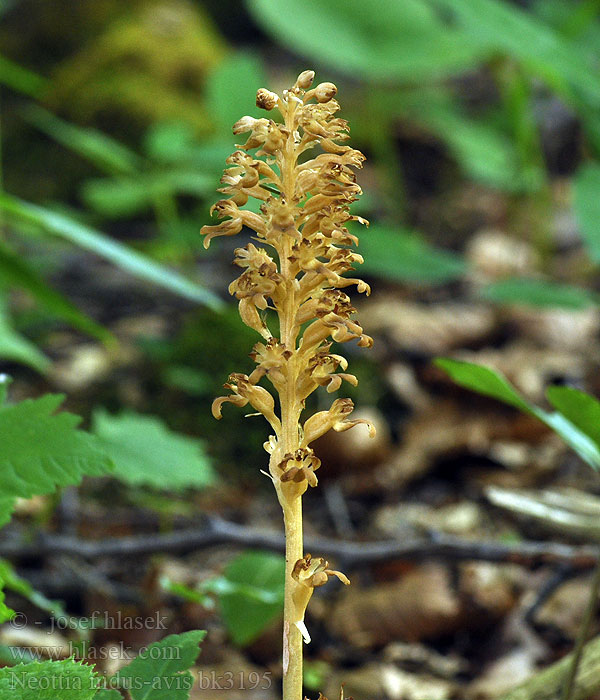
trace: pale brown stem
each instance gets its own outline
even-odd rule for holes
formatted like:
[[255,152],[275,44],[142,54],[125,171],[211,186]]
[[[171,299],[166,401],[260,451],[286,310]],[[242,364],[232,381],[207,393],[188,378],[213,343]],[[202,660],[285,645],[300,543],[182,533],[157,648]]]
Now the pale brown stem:
[[[283,700],[303,700],[303,642],[301,633],[295,624],[297,620],[297,611],[292,597],[295,583],[292,574],[295,563],[303,557],[302,497],[295,494],[287,497],[279,488],[278,492],[283,510],[286,542],[286,557],[283,644]],[[296,394],[296,335],[294,329],[297,310],[297,301],[288,259],[291,252],[291,243],[288,236],[284,236],[280,248],[280,271],[287,284],[285,303],[279,313],[281,341],[293,354],[286,365],[286,383],[280,397],[282,432],[281,439],[282,454],[295,452],[299,446],[299,431],[298,424],[300,411]],[[283,155],[282,170],[282,195],[291,210],[294,204],[296,153],[294,139],[294,123],[295,103],[289,102],[285,118],[288,135]]]
[[296,608],[292,599],[293,581],[291,574],[295,562],[303,557],[302,508],[302,499],[298,495],[290,505],[284,508],[284,517],[286,540],[286,561],[284,613],[283,648],[283,700],[301,700],[303,693],[303,642],[301,632],[295,624],[295,616]]

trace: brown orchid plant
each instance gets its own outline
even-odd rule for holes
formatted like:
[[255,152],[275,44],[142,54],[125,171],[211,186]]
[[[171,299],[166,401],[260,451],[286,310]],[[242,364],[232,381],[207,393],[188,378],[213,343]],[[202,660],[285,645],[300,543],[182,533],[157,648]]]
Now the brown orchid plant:
[[[281,96],[261,87],[257,92],[256,105],[269,112],[277,110],[282,120],[244,116],[233,127],[234,134],[251,134],[228,159],[219,191],[229,197],[219,201],[210,209],[225,221],[202,229],[206,248],[214,237],[237,235],[245,227],[255,232],[254,242],[236,250],[234,263],[243,270],[228,290],[238,299],[241,320],[263,337],[250,354],[257,366],[249,375],[233,373],[225,387],[232,393],[213,401],[213,415],[219,419],[224,402],[243,407],[249,405],[268,420],[273,432],[263,446],[270,456],[269,473],[283,511],[286,540],[286,560],[283,647],[283,700],[302,700],[302,642],[311,640],[303,618],[314,588],[323,585],[332,575],[349,585],[346,575],[331,569],[326,560],[303,553],[302,496],[309,486],[316,487],[320,462],[310,445],[331,429],[340,432],[365,422],[372,436],[375,428],[365,420],[351,420],[352,400],[336,398],[329,409],[301,420],[307,397],[321,385],[330,393],[337,391],[344,380],[355,386],[358,379],[347,371],[347,359],[332,352],[332,344],[357,339],[360,347],[371,347],[372,340],[352,317],[355,310],[343,289],[354,284],[359,292],[370,294],[369,286],[360,279],[343,276],[363,260],[352,248],[359,239],[346,229],[349,221],[368,222],[350,213],[349,206],[361,193],[354,171],[365,161],[362,153],[342,143],[349,138],[347,121],[338,117],[337,87],[328,81],[311,88],[315,72],[306,70]],[[260,214],[243,208],[251,197],[261,201]],[[278,316],[278,337],[272,333],[274,314]],[[310,158],[306,154],[317,146],[322,151]],[[265,378],[272,384],[270,390],[258,384]]]

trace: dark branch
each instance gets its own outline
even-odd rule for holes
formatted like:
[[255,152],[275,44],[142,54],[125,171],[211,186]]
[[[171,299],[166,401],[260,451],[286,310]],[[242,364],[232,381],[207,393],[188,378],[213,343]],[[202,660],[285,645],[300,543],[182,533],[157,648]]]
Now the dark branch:
[[[563,565],[580,570],[593,568],[599,557],[597,546],[578,546],[545,542],[522,542],[509,544],[490,541],[469,541],[434,531],[424,531],[401,541],[387,540],[379,542],[342,541],[329,538],[306,537],[305,548],[313,554],[329,556],[350,569],[382,561],[403,559],[407,560],[438,559],[449,561],[480,560],[533,566],[542,564]],[[153,534],[95,540],[85,540],[72,536],[41,533],[33,542],[19,538],[0,540],[0,557],[37,557],[62,554],[86,558],[140,556],[161,552],[182,554],[225,543],[283,552],[285,548],[283,533],[257,530],[216,518],[210,518],[203,529],[184,529],[165,534]]]

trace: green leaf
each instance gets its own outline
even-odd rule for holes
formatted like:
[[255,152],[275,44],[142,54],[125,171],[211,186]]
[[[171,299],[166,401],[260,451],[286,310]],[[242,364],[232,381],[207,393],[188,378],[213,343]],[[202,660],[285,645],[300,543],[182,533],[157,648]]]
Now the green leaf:
[[600,469],[600,451],[599,447],[588,435],[584,433],[575,425],[563,415],[557,412],[551,413],[546,412],[541,409],[536,408],[534,412],[537,417],[561,437],[565,443],[573,449],[583,461],[596,470]]
[[150,159],[169,164],[184,162],[189,159],[190,150],[197,146],[193,129],[187,122],[162,122],[151,126],[146,133],[144,139],[144,150]]
[[87,180],[82,189],[82,195],[86,204],[102,215],[114,218],[131,216],[152,208],[158,199],[168,195],[173,196],[178,195],[203,196],[214,191],[215,182],[212,175],[197,171],[175,170],[169,171],[138,175],[134,177],[122,177],[110,179],[99,179]]
[[574,180],[574,208],[582,235],[591,259],[595,262],[600,262],[600,163],[591,163],[581,167]]
[[23,647],[17,647],[0,643],[0,664],[5,665],[12,666],[16,663],[25,663],[39,661],[30,650]]
[[13,667],[5,667],[0,669],[0,700],[92,700],[96,694],[99,679],[92,667],[68,659],[61,661],[49,661],[20,664]]
[[221,578],[211,582],[211,589],[217,592],[223,619],[233,642],[240,646],[249,645],[282,612],[284,595],[285,560],[281,556],[266,552],[250,551],[240,555],[229,564]]
[[518,304],[536,307],[583,309],[598,303],[596,297],[589,291],[583,288],[560,284],[542,280],[519,278],[511,278],[492,283],[483,289],[481,293],[485,299],[502,304]]
[[187,488],[202,488],[214,483],[215,477],[211,464],[205,452],[201,441],[170,431],[157,417],[140,415],[132,412],[124,412],[117,416],[113,416],[102,410],[97,410],[93,417],[93,431],[99,439],[99,443],[116,465],[114,476],[129,484],[136,485],[145,485],[160,489],[173,490],[181,490]]
[[365,122],[358,121],[358,127],[362,129],[362,138],[373,139],[373,125],[370,111],[375,111],[390,124],[400,119],[412,121],[419,129],[425,127],[446,143],[452,155],[468,177],[507,191],[516,192],[529,191],[535,183],[528,180],[521,171],[515,147],[510,138],[495,126],[490,114],[486,115],[486,121],[471,119],[450,88],[441,86],[419,85],[411,89],[391,90],[386,86],[371,88],[369,92],[369,108],[361,115]]
[[526,182],[517,167],[516,155],[510,140],[498,131],[486,124],[457,116],[453,119],[447,118],[436,125],[438,133],[442,134],[450,149],[468,176],[476,180],[507,191],[519,192],[530,190],[533,183]]
[[526,191],[531,188],[520,171],[514,146],[510,139],[487,121],[476,121],[468,117],[452,93],[438,89],[422,89],[416,89],[412,101],[408,95],[390,96],[392,101],[408,101],[407,107],[411,116],[417,124],[424,124],[447,143],[450,150],[468,177],[507,191]]
[[35,299],[50,312],[81,330],[104,342],[111,342],[115,339],[110,332],[78,309],[63,296],[47,284],[26,262],[23,257],[16,254],[5,245],[0,243],[0,278],[10,285],[14,285],[30,292]]
[[46,79],[3,56],[0,56],[0,83],[18,92],[31,97],[38,97],[47,85]]
[[117,690],[113,689],[103,688],[94,696],[93,700],[123,700],[123,696]]
[[100,131],[71,124],[62,120],[38,105],[30,105],[24,111],[24,115],[27,121],[62,145],[84,157],[100,169],[110,174],[134,174],[141,166],[143,161],[137,154],[115,140]]
[[257,54],[245,52],[235,52],[218,64],[214,70],[208,75],[205,91],[208,112],[214,117],[221,131],[231,134],[232,125],[245,115],[260,117],[264,116],[264,111],[255,106],[257,89],[266,85],[266,78],[261,60]]
[[48,358],[31,342],[12,328],[6,307],[5,299],[0,296],[0,358],[6,360],[22,363],[31,367],[42,373],[48,369],[50,362]]
[[5,599],[4,593],[0,587],[0,624],[1,624],[13,618],[15,614],[15,611],[7,606],[4,601]]
[[[155,126],[147,131],[144,142],[144,148],[149,158],[162,164],[191,167],[195,173],[210,174],[214,181],[222,173],[224,161],[231,153],[232,148],[231,129],[210,139],[197,140],[191,128],[186,123],[172,122],[167,122]],[[246,103],[244,114],[249,107]],[[251,104],[256,100],[253,96]]]
[[7,524],[10,520],[13,512],[15,503],[15,499],[10,497],[6,497],[2,496],[0,499],[0,528]]
[[600,84],[592,65],[576,43],[567,41],[551,28],[530,14],[514,5],[496,0],[428,0],[432,5],[452,14],[454,23],[464,32],[466,44],[478,47],[489,55],[493,52],[502,52],[522,62],[530,70],[546,81],[550,86],[568,98],[572,97],[574,88],[590,106],[600,107]]
[[119,671],[110,681],[116,681],[124,688],[129,689],[132,700],[187,700],[194,681],[193,677],[188,669],[194,664],[200,652],[199,645],[206,635],[206,631],[190,631],[182,634],[174,634],[148,646],[127,666]]
[[13,405],[0,406],[0,443],[2,447],[0,458],[0,472],[2,476],[2,495],[3,499],[16,497],[29,498],[34,495],[51,493],[59,486],[79,483],[83,475],[98,476],[106,474],[112,467],[111,461],[101,450],[96,438],[75,428],[82,419],[64,411],[56,415],[52,415],[63,400],[62,396],[49,394],[37,399],[29,399]]
[[13,618],[16,612],[11,608],[10,608],[5,604],[4,585],[4,581],[2,576],[2,572],[0,570],[0,624],[1,624]]
[[212,609],[214,606],[214,599],[202,591],[171,580],[167,577],[161,577],[160,582],[161,588],[166,591],[182,598],[187,601],[201,605],[207,609]]
[[466,41],[463,35],[452,26],[445,25],[423,0],[365,0],[349,3],[342,0],[279,0],[276,4],[270,0],[247,0],[247,6],[263,29],[284,44],[303,55],[335,67],[346,74],[378,80],[391,79],[414,82],[448,76],[470,66],[482,55],[475,43]]
[[444,358],[437,358],[434,363],[446,372],[455,382],[464,387],[499,400],[536,417],[555,432],[589,465],[595,469],[600,469],[600,446],[576,424],[559,412],[553,413],[547,412],[527,402],[508,382],[504,376],[486,367],[471,363]]
[[509,383],[501,374],[487,367],[467,362],[444,358],[437,358],[433,363],[442,369],[459,385],[482,394],[502,401],[527,413],[532,413],[532,408]]
[[360,236],[359,252],[364,256],[364,264],[360,266],[360,272],[369,274],[392,281],[440,284],[456,279],[464,273],[466,266],[461,258],[451,253],[432,247],[417,234],[402,229],[377,225],[373,225]]
[[189,151],[188,158],[191,165],[196,168],[202,170],[202,172],[218,174],[222,173],[224,160],[231,154],[232,147],[230,134],[226,137],[222,135],[213,140],[204,141]]
[[66,617],[67,614],[61,602],[49,600],[45,595],[35,590],[27,580],[18,575],[14,568],[9,562],[4,559],[0,559],[0,588],[4,587],[17,593],[39,608],[49,613],[54,616]]
[[28,203],[5,193],[0,193],[0,209],[16,217],[23,222],[37,225],[47,232],[65,239],[106,259],[136,276],[165,288],[184,297],[216,309],[222,308],[223,302],[210,291],[172,271],[139,253],[93,229],[72,219],[42,207]]
[[563,386],[550,386],[547,391],[546,395],[552,406],[563,415],[574,425],[584,433],[600,447],[600,401],[586,393],[571,387]]

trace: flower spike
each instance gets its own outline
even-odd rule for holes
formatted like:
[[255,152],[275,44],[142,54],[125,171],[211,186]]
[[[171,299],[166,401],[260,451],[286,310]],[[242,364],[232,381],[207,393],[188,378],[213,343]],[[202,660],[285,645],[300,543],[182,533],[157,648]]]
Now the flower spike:
[[[283,649],[284,700],[302,700],[302,639],[310,641],[303,616],[314,590],[334,575],[347,586],[348,579],[322,559],[303,554],[301,500],[308,488],[317,487],[321,461],[309,445],[331,429],[341,432],[365,422],[371,436],[375,428],[365,420],[352,420],[353,401],[338,397],[327,411],[321,411],[300,422],[307,398],[320,386],[330,393],[338,392],[343,382],[358,384],[344,357],[332,351],[333,344],[356,340],[359,347],[371,347],[373,342],[354,317],[356,310],[345,290],[353,285],[359,293],[370,294],[370,287],[360,278],[348,276],[364,259],[352,248],[359,244],[356,234],[348,230],[349,222],[369,223],[350,213],[350,206],[362,192],[354,173],[363,166],[364,154],[344,143],[349,139],[348,122],[338,116],[337,88],[332,82],[322,82],[313,87],[314,71],[305,69],[281,96],[263,87],[258,90],[255,104],[267,113],[262,119],[244,115],[233,125],[233,133],[243,141],[227,159],[219,190],[223,196],[211,209],[222,222],[201,228],[206,248],[215,237],[239,235],[245,228],[252,232],[252,242],[236,249],[234,263],[241,271],[228,290],[238,301],[241,320],[261,337],[250,355],[256,366],[249,374],[233,373],[225,385],[230,393],[213,401],[213,415],[219,419],[224,402],[243,407],[249,405],[269,422],[273,432],[263,446],[269,455],[269,473],[283,510],[286,535],[286,564]],[[259,201],[258,214],[246,207],[250,198]]]

